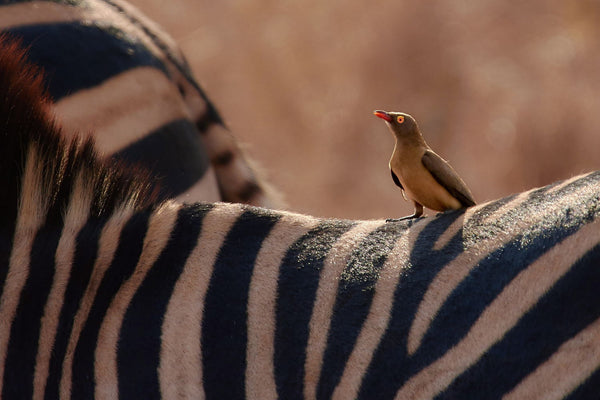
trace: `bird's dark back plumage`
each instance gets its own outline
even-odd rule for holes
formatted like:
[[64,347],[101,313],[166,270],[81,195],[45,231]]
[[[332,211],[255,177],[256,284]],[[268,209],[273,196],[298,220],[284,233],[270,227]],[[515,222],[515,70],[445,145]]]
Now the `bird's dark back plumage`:
[[[441,185],[465,207],[473,206],[476,204],[469,189],[460,177],[448,163],[431,150],[427,150],[422,158],[422,162],[439,184]],[[451,186],[448,182],[452,182]]]

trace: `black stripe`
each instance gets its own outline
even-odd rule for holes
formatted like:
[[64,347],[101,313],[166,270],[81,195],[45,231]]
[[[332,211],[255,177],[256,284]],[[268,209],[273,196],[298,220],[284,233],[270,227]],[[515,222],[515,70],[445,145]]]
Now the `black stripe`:
[[22,39],[24,45],[29,47],[28,57],[31,62],[45,69],[50,94],[56,100],[80,90],[96,86],[107,79],[134,68],[144,66],[153,67],[164,72],[168,77],[168,73],[163,63],[157,58],[137,39],[114,26],[103,26],[96,24],[84,24],[79,22],[24,26],[10,28],[7,32],[14,36]]
[[204,176],[210,165],[210,161],[203,144],[194,124],[190,121],[185,119],[179,119],[166,124],[114,154],[115,158],[140,165],[147,169],[160,180],[163,198],[174,197],[188,190]]
[[351,258],[340,277],[339,287],[336,297],[331,324],[324,356],[322,370],[317,389],[317,399],[329,399],[341,377],[345,366],[370,309],[380,271],[386,261],[388,253],[392,250],[405,230],[399,229],[400,225],[396,224],[386,224],[372,232],[360,243],[352,254]]
[[119,341],[118,354],[119,376],[119,397],[126,399],[142,398],[147,399],[160,398],[158,371],[160,359],[162,325],[164,316],[175,285],[179,278],[188,257],[196,245],[204,216],[213,206],[192,206],[181,209],[167,245],[135,294],[125,315]]
[[124,227],[119,238],[119,243],[112,263],[106,272],[98,289],[96,296],[74,352],[72,376],[72,397],[81,399],[94,398],[94,359],[99,331],[107,310],[115,295],[123,284],[131,275],[135,268],[142,250],[143,243],[148,227],[150,212],[142,212],[131,217]]
[[49,373],[45,393],[45,399],[50,400],[59,398],[59,387],[62,376],[62,366],[72,329],[74,316],[79,308],[80,302],[88,285],[95,260],[97,256],[100,234],[106,220],[92,218],[82,228],[76,239],[76,247],[70,276],[65,292],[63,305],[59,319],[54,345],[49,366]]
[[247,314],[248,291],[256,257],[264,240],[280,217],[269,214],[257,214],[249,210],[240,216],[228,234],[217,258],[206,296],[201,340],[203,357],[204,387],[207,399],[240,399],[245,397],[245,382],[247,331]]
[[279,398],[286,399],[303,398],[302,388],[305,371],[306,348],[309,334],[309,325],[323,264],[331,248],[338,239],[354,225],[350,222],[337,222],[327,221],[314,228],[292,245],[285,255],[279,272],[276,311],[276,322],[274,350],[274,371]]
[[18,398],[28,398],[32,397],[34,367],[38,348],[39,335],[44,308],[51,288],[55,271],[55,253],[61,234],[62,224],[42,227],[36,235],[32,245],[29,275],[20,296],[19,303],[11,329],[10,339],[6,355],[2,397],[7,399]]
[[589,252],[566,273],[539,301],[531,310],[524,314],[516,326],[505,335],[502,340],[490,348],[482,358],[452,383],[439,399],[453,399],[460,393],[460,398],[476,398],[480,393],[481,387],[476,383],[486,381],[486,395],[490,398],[500,398],[545,361],[565,342],[572,338],[600,317],[600,296],[598,296],[598,283],[600,279],[600,245]]
[[369,399],[375,391],[381,399],[394,398],[399,386],[416,371],[414,359],[407,355],[407,340],[410,327],[423,296],[431,282],[443,267],[464,251],[461,230],[440,250],[434,250],[433,247],[437,240],[458,218],[462,216],[463,212],[446,213],[443,217],[433,219],[425,226],[416,239],[411,250],[409,262],[409,267],[402,271],[401,277],[395,290],[389,325],[373,355],[373,358],[361,385],[358,398]]

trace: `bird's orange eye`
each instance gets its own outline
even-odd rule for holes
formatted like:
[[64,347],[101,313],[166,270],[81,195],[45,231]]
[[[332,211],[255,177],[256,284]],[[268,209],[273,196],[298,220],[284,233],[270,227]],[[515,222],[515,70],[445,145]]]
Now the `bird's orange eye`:
[[404,122],[404,116],[401,116],[401,115],[397,117],[397,122],[401,124]]

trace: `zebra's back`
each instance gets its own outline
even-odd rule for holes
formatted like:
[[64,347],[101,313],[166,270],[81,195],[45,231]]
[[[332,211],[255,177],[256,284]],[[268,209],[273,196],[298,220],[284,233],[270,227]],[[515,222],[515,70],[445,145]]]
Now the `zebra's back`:
[[[85,223],[73,237],[66,221],[58,240],[57,231],[38,230],[29,253],[37,255],[29,263],[29,278],[24,282],[10,327],[4,370],[4,397],[26,390],[66,397],[175,398],[181,396],[215,398],[485,398],[489,397],[526,398],[588,398],[600,388],[600,301],[596,293],[600,274],[600,231],[597,194],[590,195],[589,188],[599,185],[600,173],[577,179],[555,192],[551,187],[527,193],[514,204],[508,199],[419,221],[411,226],[374,221],[334,221],[224,204],[183,206],[170,203],[151,210]],[[35,243],[47,245],[44,252],[34,251]],[[4,280],[5,293],[11,288],[11,280]]]

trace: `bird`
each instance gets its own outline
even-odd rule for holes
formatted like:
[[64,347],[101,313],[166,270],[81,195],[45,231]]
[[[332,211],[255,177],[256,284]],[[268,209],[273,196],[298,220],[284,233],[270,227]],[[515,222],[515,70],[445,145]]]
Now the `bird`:
[[394,183],[402,189],[403,198],[412,200],[415,209],[414,214],[397,219],[392,219],[388,221],[398,221],[408,219],[417,218],[423,215],[423,207],[442,212],[469,207],[476,204],[468,187],[448,162],[433,151],[424,140],[416,121],[411,115],[399,112],[388,112],[380,110],[375,110],[374,115],[384,120],[395,137],[395,146],[389,162],[389,166]]

